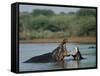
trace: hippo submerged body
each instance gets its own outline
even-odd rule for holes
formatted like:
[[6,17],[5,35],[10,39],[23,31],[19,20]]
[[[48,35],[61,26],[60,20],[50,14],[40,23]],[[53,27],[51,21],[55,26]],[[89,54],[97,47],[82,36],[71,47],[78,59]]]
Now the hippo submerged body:
[[25,63],[39,62],[49,62],[60,61],[64,60],[65,55],[66,56],[70,56],[70,55],[75,59],[73,60],[78,59],[83,59],[83,56],[82,58],[80,51],[79,53],[79,49],[75,49],[78,51],[74,54],[72,54],[68,55],[67,51],[65,47],[66,47],[65,43],[66,44],[65,38],[60,45],[55,49],[54,48],[53,52],[48,53],[37,56],[31,58],[24,62]]
[[25,63],[38,62],[49,62],[53,60],[52,57],[52,53],[47,53],[45,54],[33,57],[26,61],[25,62]]

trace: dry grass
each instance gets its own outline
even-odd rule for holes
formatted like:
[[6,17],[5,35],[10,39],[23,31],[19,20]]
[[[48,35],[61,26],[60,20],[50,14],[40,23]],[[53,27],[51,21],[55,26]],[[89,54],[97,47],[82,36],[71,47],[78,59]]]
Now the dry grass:
[[[96,43],[96,37],[70,37],[65,39],[68,39],[68,43]],[[40,39],[26,40],[19,40],[20,43],[55,43],[60,42],[64,39],[62,38],[54,38],[52,39]]]

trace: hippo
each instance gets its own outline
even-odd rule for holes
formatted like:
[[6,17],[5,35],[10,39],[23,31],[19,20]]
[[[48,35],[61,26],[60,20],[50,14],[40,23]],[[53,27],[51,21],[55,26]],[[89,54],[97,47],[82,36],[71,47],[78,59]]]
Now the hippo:
[[66,39],[64,39],[58,47],[51,52],[37,56],[31,58],[24,62],[25,63],[39,62],[51,62],[54,61],[52,62],[56,61],[60,61],[65,59],[63,58],[67,55],[66,44]]
[[71,54],[68,54],[68,52],[66,48],[66,44],[67,40],[65,38],[56,49],[55,49],[51,52],[37,56],[31,58],[24,62],[25,63],[27,63],[38,62],[36,63],[40,62],[38,63],[50,62],[63,61],[65,56],[70,56],[71,55],[72,56],[74,60],[78,60],[83,59],[83,58],[79,50],[79,48],[75,48],[74,52],[75,50],[75,52]]
[[73,60],[77,60],[84,59],[81,54],[78,47],[75,47],[77,48],[73,48],[75,49],[72,55],[72,57],[75,59]]

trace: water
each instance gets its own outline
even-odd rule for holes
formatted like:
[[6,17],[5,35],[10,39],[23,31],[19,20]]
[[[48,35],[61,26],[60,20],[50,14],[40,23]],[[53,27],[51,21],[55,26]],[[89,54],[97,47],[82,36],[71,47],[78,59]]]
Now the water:
[[43,54],[50,52],[51,52],[60,44],[56,43],[48,43],[42,44],[43,43],[39,44],[20,44],[19,47],[20,45],[19,52],[19,71],[32,71],[47,70],[62,69],[82,68],[96,67],[96,48],[88,48],[91,47],[96,47],[96,45],[94,44],[84,44],[72,43],[68,43],[66,46],[68,50],[69,51],[73,51],[74,49],[74,47],[79,47],[80,51],[82,54],[82,55],[85,59],[79,61],[73,60],[74,59],[70,56],[71,57],[65,57],[64,61],[59,62],[55,62],[41,63],[22,63],[25,61],[31,58],[32,57]]

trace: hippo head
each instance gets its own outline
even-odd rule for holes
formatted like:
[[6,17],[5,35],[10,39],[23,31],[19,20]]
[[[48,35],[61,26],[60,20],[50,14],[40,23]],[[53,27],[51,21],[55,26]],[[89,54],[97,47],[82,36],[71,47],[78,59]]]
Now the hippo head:
[[80,52],[78,47],[73,48],[75,49],[72,55],[74,58],[74,60],[78,60],[83,59],[83,58]]
[[66,42],[66,39],[64,39],[60,45],[52,52],[52,58],[56,61],[60,61],[64,59],[64,58],[67,54],[66,45],[65,46]]
[[80,50],[78,49],[80,48],[76,47],[74,48],[76,53]]

